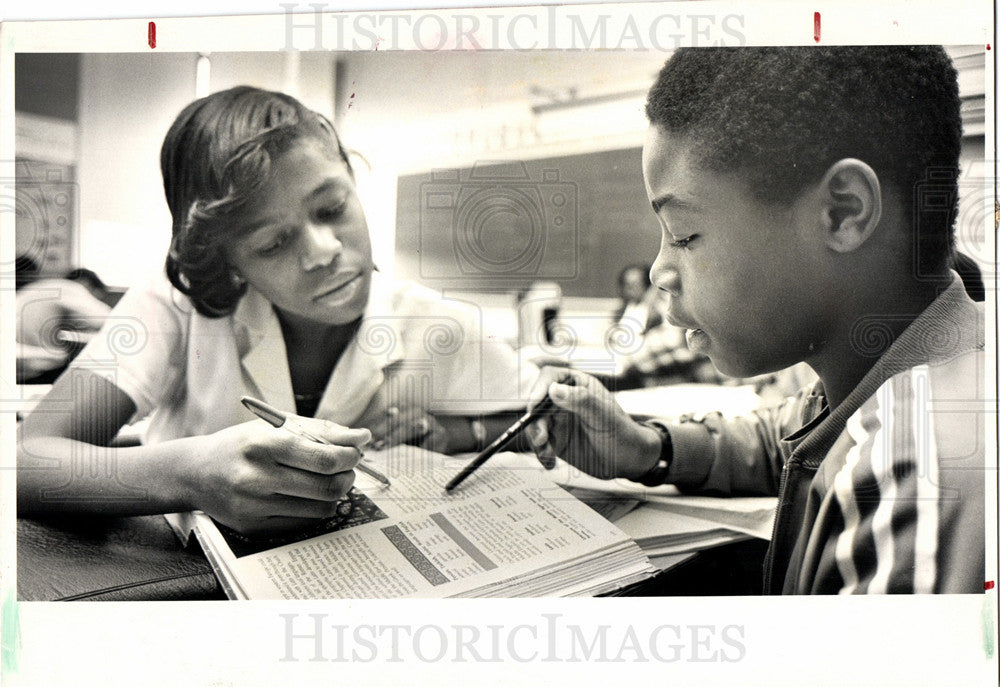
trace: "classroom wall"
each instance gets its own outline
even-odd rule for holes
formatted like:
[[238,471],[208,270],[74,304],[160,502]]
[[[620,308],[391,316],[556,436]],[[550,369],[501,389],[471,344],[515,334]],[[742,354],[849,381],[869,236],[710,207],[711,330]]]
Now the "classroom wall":
[[195,55],[174,53],[154,54],[89,54],[83,56],[80,91],[79,146],[78,180],[79,184],[79,264],[94,270],[109,284],[126,287],[140,280],[151,271],[161,269],[170,237],[170,217],[163,197],[158,163],[160,142],[174,116],[194,94]]
[[[654,52],[545,52],[373,53],[221,53],[208,56],[212,65],[210,91],[243,82],[295,92],[311,106],[334,115],[345,142],[360,152],[357,164],[359,186],[369,219],[377,263],[387,273],[396,272],[396,194],[400,177],[493,160],[542,160],[606,151],[636,149],[642,142],[646,124],[642,112],[643,94],[666,55]],[[158,167],[158,151],[164,133],[177,112],[194,97],[197,55],[164,53],[86,54],[80,58],[76,181],[79,185],[77,233],[79,263],[95,269],[113,284],[127,286],[152,269],[160,269],[169,236],[169,217],[163,200]],[[973,127],[963,158],[982,159],[984,143],[982,132],[983,53],[981,48],[952,51],[958,56],[962,88],[972,113],[978,106],[978,134]],[[981,262],[992,260],[979,247],[981,228],[971,220],[989,210],[972,195],[985,196],[972,177],[965,183],[960,245]],[[624,227],[619,247],[629,245],[629,227]],[[644,244],[637,244],[637,258],[649,252]]]
[[[409,204],[401,216],[396,205],[399,178],[428,173],[435,169],[464,167],[500,160],[529,161],[640,147],[645,131],[644,94],[664,58],[664,53],[582,52],[469,52],[455,53],[352,53],[341,56],[337,117],[338,128],[347,144],[359,150],[371,163],[361,184],[380,269],[408,278],[419,277],[410,248],[420,227]],[[623,227],[619,245],[627,247],[634,238],[637,258],[645,252],[639,227]],[[588,189],[587,203],[613,198],[615,188],[612,182],[606,189]],[[584,103],[609,96],[613,98],[589,105],[559,106],[571,100]],[[405,237],[396,237],[397,229],[411,232]],[[605,287],[613,294],[613,275]]]
[[[170,237],[170,216],[164,200],[159,165],[159,150],[165,133],[180,110],[196,96],[196,53],[144,53],[136,54],[84,54],[81,71],[79,121],[79,262],[100,274],[109,284],[127,286],[141,279],[152,270],[161,270]],[[310,106],[333,115],[334,77],[333,57],[327,53],[294,54],[272,53],[264,54],[220,53],[209,55],[211,66],[207,92],[244,84],[296,93]]]

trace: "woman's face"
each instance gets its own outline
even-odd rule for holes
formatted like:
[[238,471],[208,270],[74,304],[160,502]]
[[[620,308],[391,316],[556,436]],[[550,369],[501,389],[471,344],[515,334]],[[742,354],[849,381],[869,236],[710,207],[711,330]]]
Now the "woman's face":
[[373,267],[371,246],[366,220],[348,167],[339,156],[332,155],[316,142],[304,141],[277,157],[271,166],[271,181],[265,186],[257,205],[258,210],[247,219],[249,232],[237,240],[228,253],[231,264],[246,281],[264,296],[290,321],[300,319],[312,323],[335,325],[347,324],[361,317],[367,304]]

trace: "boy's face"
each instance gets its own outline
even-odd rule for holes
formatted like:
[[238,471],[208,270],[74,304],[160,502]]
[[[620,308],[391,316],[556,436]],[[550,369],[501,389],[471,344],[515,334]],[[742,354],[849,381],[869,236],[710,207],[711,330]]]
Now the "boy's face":
[[643,169],[647,193],[663,229],[660,251],[651,271],[653,284],[668,294],[670,321],[687,330],[688,345],[693,351],[708,355],[723,374],[745,377],[781,369],[809,357],[811,342],[819,346],[823,338],[822,295],[815,292],[822,280],[820,213],[809,190],[787,206],[764,204],[735,176],[706,171],[697,165],[685,137],[650,126],[643,152]]

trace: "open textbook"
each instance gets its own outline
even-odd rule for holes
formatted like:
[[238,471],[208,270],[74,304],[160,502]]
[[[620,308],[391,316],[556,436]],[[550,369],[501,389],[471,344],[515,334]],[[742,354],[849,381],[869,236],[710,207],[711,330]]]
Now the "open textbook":
[[388,488],[358,471],[355,486],[342,504],[342,513],[307,531],[284,537],[246,538],[199,512],[169,516],[180,533],[194,532],[230,598],[240,599],[587,596],[614,592],[657,572],[635,542],[600,514],[552,482],[532,457],[509,453],[497,454],[459,488],[446,494],[442,486],[462,467],[463,461],[409,446],[400,446],[365,457],[392,480]]

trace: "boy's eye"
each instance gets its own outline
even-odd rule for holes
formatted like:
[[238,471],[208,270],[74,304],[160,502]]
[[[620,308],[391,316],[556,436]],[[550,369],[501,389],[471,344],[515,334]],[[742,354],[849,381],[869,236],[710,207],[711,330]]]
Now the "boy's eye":
[[698,236],[693,234],[687,237],[679,239],[674,239],[670,240],[669,244],[671,247],[683,249],[688,247],[691,242]]

